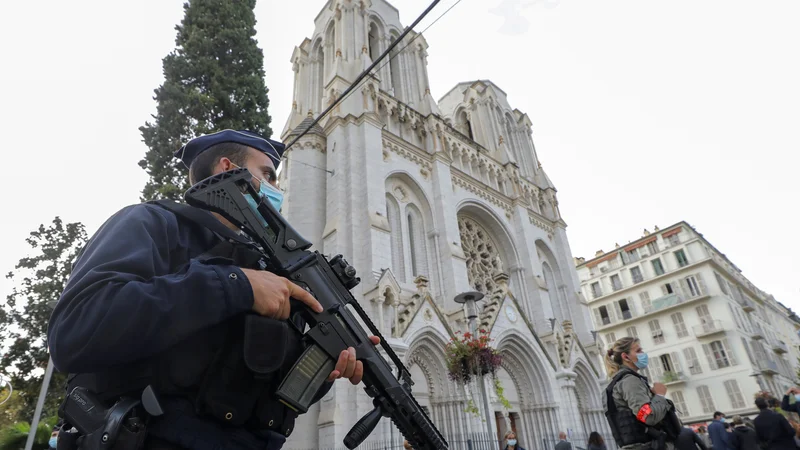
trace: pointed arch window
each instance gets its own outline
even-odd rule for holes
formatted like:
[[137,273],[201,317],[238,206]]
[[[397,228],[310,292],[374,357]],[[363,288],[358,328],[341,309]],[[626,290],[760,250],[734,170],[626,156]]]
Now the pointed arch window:
[[412,278],[416,277],[420,275],[428,276],[426,245],[421,213],[415,205],[409,204],[407,208],[408,238],[410,245],[410,250],[409,255],[411,263],[411,272]]
[[402,227],[399,205],[396,199],[392,195],[386,194],[387,214],[387,218],[390,229],[391,251],[391,265],[392,273],[396,276],[399,281],[405,282],[405,270],[404,251]]

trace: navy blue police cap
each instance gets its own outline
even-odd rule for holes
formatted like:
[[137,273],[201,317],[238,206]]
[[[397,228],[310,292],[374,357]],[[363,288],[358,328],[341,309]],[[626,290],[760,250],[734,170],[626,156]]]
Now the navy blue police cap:
[[279,167],[281,157],[285,149],[285,145],[277,141],[265,138],[253,132],[244,130],[239,131],[227,129],[216,133],[200,136],[190,140],[177,151],[173,155],[179,159],[189,168],[194,160],[203,152],[213,146],[222,143],[231,142],[249,146],[268,155],[272,160],[276,169]]

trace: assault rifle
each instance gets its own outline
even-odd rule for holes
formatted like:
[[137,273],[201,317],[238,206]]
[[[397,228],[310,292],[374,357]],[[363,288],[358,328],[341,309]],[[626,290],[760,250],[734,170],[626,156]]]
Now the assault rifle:
[[[340,254],[328,260],[318,252],[308,251],[312,244],[296,232],[269,202],[263,201],[251,183],[251,174],[245,169],[236,169],[207,178],[191,187],[184,196],[189,205],[220,214],[251,237],[261,247],[268,270],[289,279],[311,293],[322,305],[323,311],[317,314],[306,307],[293,308],[293,316],[298,313],[310,328],[304,335],[307,348],[278,388],[277,396],[286,405],[299,413],[306,413],[313,399],[333,369],[340,353],[350,347],[355,348],[357,360],[362,362],[364,369],[363,382],[365,391],[373,400],[374,409],[359,420],[344,439],[344,444],[350,449],[357,447],[370,435],[382,417],[389,417],[414,448],[428,450],[449,448],[446,441],[411,394],[413,382],[407,369],[350,292],[360,281],[354,269]],[[380,344],[398,371],[396,378],[391,367],[371,342],[348,305],[352,307],[374,336],[381,338]],[[249,206],[245,195],[250,195],[258,204],[257,211]]]

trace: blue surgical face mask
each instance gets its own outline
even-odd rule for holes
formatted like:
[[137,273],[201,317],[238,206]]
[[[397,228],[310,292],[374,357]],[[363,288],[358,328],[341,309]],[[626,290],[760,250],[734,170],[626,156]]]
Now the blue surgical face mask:
[[49,447],[54,449],[57,448],[57,437],[51,437],[48,443]]
[[[259,195],[260,197],[269,201],[276,211],[280,212],[284,197],[282,192],[263,179],[255,177],[259,182]],[[247,203],[255,210],[257,211],[258,203],[251,195],[246,195]],[[267,223],[261,218],[262,225],[266,227]],[[237,165],[233,164],[237,168],[241,168]]]
[[640,369],[641,370],[645,369],[648,365],[649,358],[647,353],[642,352],[637,354],[637,360],[635,363],[636,367]]
[[517,441],[516,439],[507,439],[508,445],[512,446],[516,445]]

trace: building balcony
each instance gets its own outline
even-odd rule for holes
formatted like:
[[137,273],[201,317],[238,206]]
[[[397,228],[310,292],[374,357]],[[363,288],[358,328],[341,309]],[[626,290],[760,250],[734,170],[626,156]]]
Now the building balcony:
[[786,353],[788,353],[788,348],[787,344],[782,341],[776,340],[771,343],[772,350],[777,353],[781,354]]
[[724,332],[725,330],[723,325],[720,320],[713,320],[700,325],[693,326],[694,333],[697,338],[705,337]]
[[745,312],[751,312],[755,310],[755,305],[753,301],[748,298],[740,297],[736,299],[737,303],[742,307]]
[[751,333],[751,338],[755,340],[765,339],[764,338],[764,333],[761,327],[756,323],[754,323],[752,328],[753,330]]
[[679,371],[677,372],[668,371],[663,374],[661,378],[661,382],[667,386],[681,384],[685,383],[689,379],[684,373]]
[[757,363],[758,368],[762,373],[771,375],[779,373],[778,364],[774,361],[767,359],[765,360],[759,360]]

